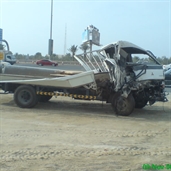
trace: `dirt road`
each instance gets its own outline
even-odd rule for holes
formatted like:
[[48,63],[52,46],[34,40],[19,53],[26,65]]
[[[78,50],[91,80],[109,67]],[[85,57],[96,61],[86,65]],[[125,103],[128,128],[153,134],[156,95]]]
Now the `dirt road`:
[[17,107],[14,103],[12,95],[0,95],[0,170],[3,171],[97,171],[119,171],[141,171],[144,163],[158,165],[169,166],[165,164],[171,164],[171,103],[157,103],[152,106],[148,106],[141,110],[136,109],[130,117],[118,117],[114,115],[110,105],[95,101],[94,102],[75,100],[68,98],[53,98],[47,103],[41,103],[32,109],[22,109]]

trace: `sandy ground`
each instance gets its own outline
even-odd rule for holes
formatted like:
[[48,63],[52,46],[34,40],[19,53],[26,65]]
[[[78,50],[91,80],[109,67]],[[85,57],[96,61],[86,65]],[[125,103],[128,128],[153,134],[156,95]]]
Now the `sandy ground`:
[[23,109],[16,106],[13,100],[13,95],[4,95],[0,94],[0,171],[113,171],[117,170],[126,171],[138,171],[143,170],[142,165],[146,163],[166,166],[166,164],[171,164],[171,103],[157,103],[152,106],[148,106],[141,110],[136,109],[131,116],[127,117],[115,116],[110,105],[106,103],[75,100],[61,97],[57,98],[53,97],[48,103],[39,103],[34,109]]

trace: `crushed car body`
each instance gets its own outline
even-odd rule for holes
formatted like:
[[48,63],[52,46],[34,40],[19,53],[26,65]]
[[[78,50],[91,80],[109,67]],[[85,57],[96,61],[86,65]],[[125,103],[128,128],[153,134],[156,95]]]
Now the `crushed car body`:
[[[164,90],[164,80],[165,78],[162,66],[157,60],[153,53],[129,42],[125,41],[118,41],[118,42],[107,45],[103,47],[99,50],[93,52],[86,55],[86,59],[83,55],[75,57],[86,70],[94,70],[94,73],[109,73],[110,79],[106,79],[105,84],[103,81],[103,87],[99,88],[99,94],[103,93],[103,98],[110,102],[118,114],[125,115],[130,114],[133,110],[134,106],[137,108],[142,108],[148,104],[153,105],[156,101],[160,101],[164,102],[167,101]],[[143,56],[140,61],[134,62],[133,60],[133,55]],[[105,86],[105,91],[103,90]],[[130,101],[128,101],[128,97]],[[131,102],[133,104],[129,104]]]

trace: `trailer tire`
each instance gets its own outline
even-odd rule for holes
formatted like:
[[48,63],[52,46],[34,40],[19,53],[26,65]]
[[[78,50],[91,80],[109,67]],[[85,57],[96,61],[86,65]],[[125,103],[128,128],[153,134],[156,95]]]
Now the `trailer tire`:
[[113,109],[117,115],[125,116],[129,116],[133,111],[135,107],[135,101],[132,95],[133,94],[129,94],[127,98],[126,98],[122,96],[121,95],[120,93],[116,93],[113,97],[112,101],[112,105]]
[[53,96],[40,95],[38,95],[38,101],[41,102],[48,102],[52,97]]
[[31,108],[35,106],[38,102],[38,97],[37,97],[35,89],[31,86],[27,85],[22,85],[20,86],[15,90],[14,95],[14,100],[17,105],[18,106],[22,108]]

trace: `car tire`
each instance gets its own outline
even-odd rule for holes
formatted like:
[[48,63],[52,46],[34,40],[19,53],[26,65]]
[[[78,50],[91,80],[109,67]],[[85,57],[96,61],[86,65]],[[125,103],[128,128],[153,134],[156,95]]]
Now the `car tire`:
[[35,91],[34,87],[26,85],[22,85],[20,86],[15,90],[14,95],[14,100],[17,105],[18,106],[22,108],[31,108],[35,106],[38,102],[38,98],[36,93],[36,89]]
[[54,64],[52,64],[52,66],[57,66]]
[[112,105],[113,109],[117,115],[125,116],[129,116],[133,111],[135,107],[135,101],[131,93],[129,94],[127,98],[126,98],[120,95],[122,94],[119,93],[115,93],[117,94],[114,94],[112,101]]

